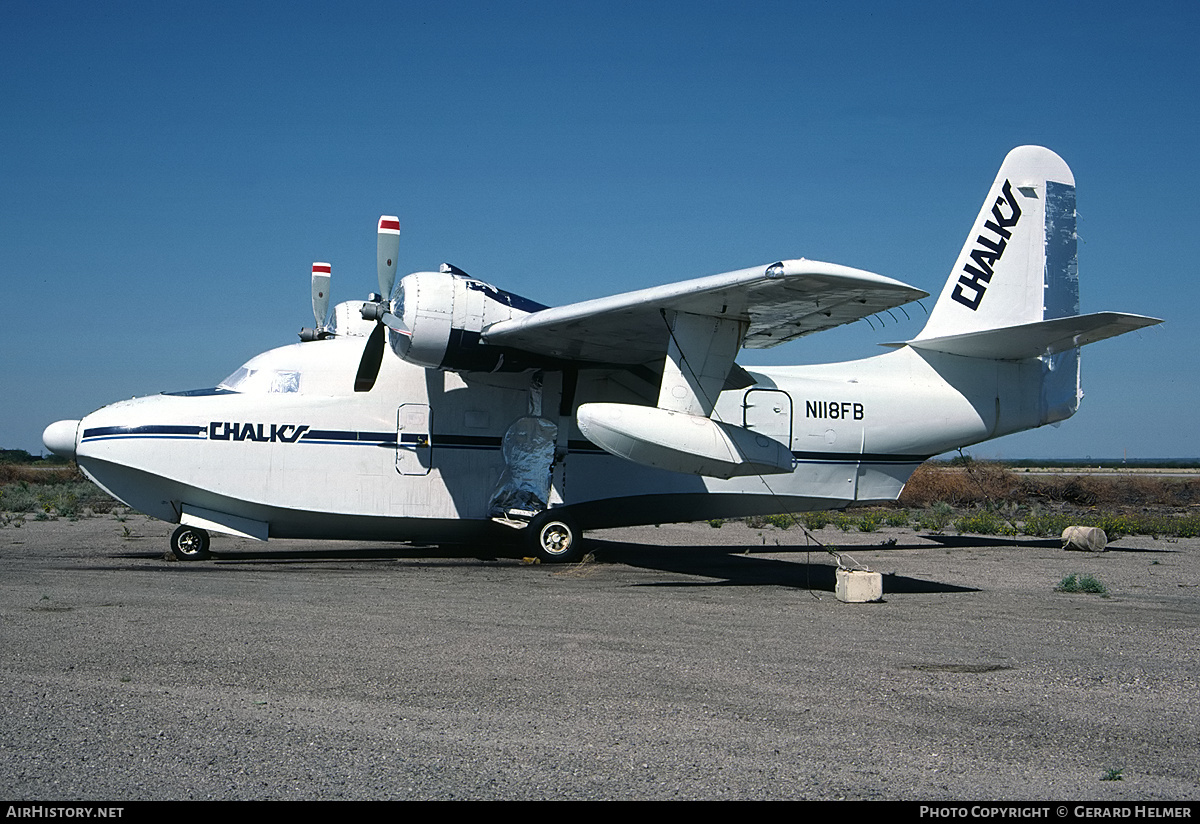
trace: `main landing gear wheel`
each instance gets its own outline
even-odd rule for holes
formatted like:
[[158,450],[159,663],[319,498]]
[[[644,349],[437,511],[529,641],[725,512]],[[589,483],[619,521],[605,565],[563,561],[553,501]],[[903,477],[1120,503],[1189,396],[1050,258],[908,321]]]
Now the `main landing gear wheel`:
[[578,561],[583,555],[583,533],[569,518],[553,516],[544,513],[535,519],[526,530],[526,538],[536,556],[544,562],[555,563],[565,563]]
[[207,531],[193,526],[182,525],[173,532],[170,542],[172,552],[179,561],[194,561],[205,560],[211,557],[209,552],[210,538]]

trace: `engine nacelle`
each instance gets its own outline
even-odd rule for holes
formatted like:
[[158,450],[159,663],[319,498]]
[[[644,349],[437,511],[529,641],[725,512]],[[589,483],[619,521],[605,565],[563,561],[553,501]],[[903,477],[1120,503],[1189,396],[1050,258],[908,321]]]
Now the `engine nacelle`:
[[401,279],[394,293],[391,312],[403,322],[406,331],[391,330],[389,336],[390,347],[401,358],[423,367],[468,371],[508,371],[528,368],[529,363],[520,363],[502,348],[488,345],[481,341],[481,330],[492,324],[545,309],[544,305],[498,289],[486,283],[469,277],[452,267],[444,266],[444,271],[412,273]]

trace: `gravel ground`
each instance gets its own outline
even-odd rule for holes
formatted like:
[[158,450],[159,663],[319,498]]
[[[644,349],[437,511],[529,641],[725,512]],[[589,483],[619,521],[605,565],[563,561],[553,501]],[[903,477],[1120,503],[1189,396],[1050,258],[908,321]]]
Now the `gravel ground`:
[[[29,522],[0,531],[0,798],[39,800],[227,799],[1068,799],[1118,801],[1199,800],[1200,540],[1124,539],[1104,554],[1069,553],[1043,543],[943,546],[906,530],[816,535],[885,575],[883,604],[842,604],[833,597],[833,560],[797,531],[700,524],[594,532],[594,559],[574,567],[531,565],[489,550],[289,541],[261,544],[215,536],[216,561],[184,564],[163,558],[170,526],[135,517]],[[1071,572],[1092,574],[1109,588],[1109,597],[1055,592],[1054,585]]]

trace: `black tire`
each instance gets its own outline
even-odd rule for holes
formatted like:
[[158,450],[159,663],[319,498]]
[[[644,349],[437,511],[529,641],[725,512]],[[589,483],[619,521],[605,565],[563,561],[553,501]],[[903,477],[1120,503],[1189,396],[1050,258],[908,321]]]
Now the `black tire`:
[[170,541],[171,551],[179,561],[196,561],[205,560],[211,557],[209,551],[210,537],[207,531],[193,526],[182,525],[173,532]]
[[526,529],[526,542],[529,549],[541,560],[548,563],[569,563],[579,561],[583,556],[583,533],[571,519],[543,513],[532,521]]

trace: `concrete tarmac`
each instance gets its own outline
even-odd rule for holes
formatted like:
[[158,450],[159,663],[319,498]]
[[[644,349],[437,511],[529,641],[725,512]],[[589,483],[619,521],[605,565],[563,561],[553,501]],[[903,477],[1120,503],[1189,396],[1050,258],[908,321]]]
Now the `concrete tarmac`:
[[[833,559],[798,531],[698,524],[594,532],[594,559],[576,566],[529,565],[492,547],[444,548],[301,541],[255,542],[214,536],[212,561],[186,564],[163,558],[171,526],[135,517],[25,522],[0,529],[0,798],[35,800],[233,799],[815,799],[1195,801],[1200,798],[1200,540],[1123,539],[1102,555],[1067,552],[1043,541],[946,547],[903,529],[855,534],[823,529],[815,536],[884,575],[884,602],[846,605],[833,598]],[[1069,573],[1091,574],[1109,588],[1108,597],[1054,591]]]

